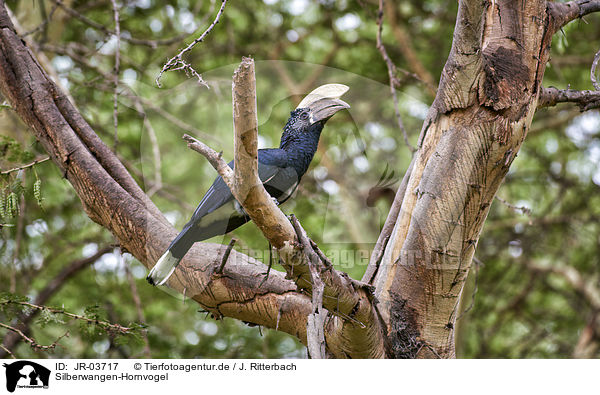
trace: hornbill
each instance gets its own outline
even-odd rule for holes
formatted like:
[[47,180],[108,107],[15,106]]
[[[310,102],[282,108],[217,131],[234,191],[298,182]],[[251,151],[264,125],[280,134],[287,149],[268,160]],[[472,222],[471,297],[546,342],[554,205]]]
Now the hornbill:
[[[309,166],[317,149],[320,135],[327,120],[339,111],[351,107],[339,98],[350,88],[341,84],[327,84],[316,89],[304,98],[295,110],[291,112],[282,134],[279,148],[258,149],[258,170],[259,176],[267,192],[280,204],[285,202],[292,195]],[[148,275],[146,280],[153,285],[160,285],[164,284],[192,245],[196,242],[227,233],[251,220],[239,204],[224,181],[219,175],[208,190],[190,219],[157,262]],[[233,170],[235,162],[231,161],[229,165]]]

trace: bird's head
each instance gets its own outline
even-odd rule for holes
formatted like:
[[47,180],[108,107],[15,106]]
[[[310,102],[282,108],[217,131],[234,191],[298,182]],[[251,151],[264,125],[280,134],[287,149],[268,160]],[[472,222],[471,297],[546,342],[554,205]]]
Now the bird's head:
[[351,107],[347,103],[338,99],[349,90],[348,86],[341,84],[327,84],[319,87],[314,90],[305,97],[291,114],[291,118],[296,118],[301,125],[297,126],[310,126],[319,123],[323,124],[337,112]]
[[350,89],[346,85],[338,84],[326,84],[317,88],[307,95],[300,103],[295,110],[290,113],[290,118],[285,126],[282,138],[281,148],[285,147],[290,143],[294,141],[309,139],[316,139],[317,142],[323,126],[333,115],[342,110],[351,107],[339,98]]

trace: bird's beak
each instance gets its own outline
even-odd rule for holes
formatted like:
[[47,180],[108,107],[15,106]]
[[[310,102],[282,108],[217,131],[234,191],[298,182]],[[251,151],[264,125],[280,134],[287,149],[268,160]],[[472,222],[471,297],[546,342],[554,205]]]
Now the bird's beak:
[[313,102],[307,107],[310,111],[310,117],[311,125],[321,121],[322,122],[326,121],[336,113],[341,110],[350,108],[350,105],[343,101],[339,99],[335,98],[323,98]]
[[349,90],[348,86],[341,84],[326,84],[317,88],[307,95],[300,103],[297,108],[308,108],[310,111],[310,116],[311,124],[321,121],[325,121],[339,111],[345,109],[350,108],[350,105],[339,99],[344,94]]

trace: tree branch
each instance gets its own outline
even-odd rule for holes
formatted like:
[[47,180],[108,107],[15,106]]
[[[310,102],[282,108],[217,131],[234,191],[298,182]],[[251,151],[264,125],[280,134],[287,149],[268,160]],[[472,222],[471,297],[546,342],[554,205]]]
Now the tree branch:
[[[169,241],[177,235],[175,230],[137,184],[111,150],[104,144],[62,92],[48,77],[15,31],[3,2],[0,2],[0,91],[23,121],[27,124],[65,177],[73,186],[90,218],[113,233],[123,249],[129,252],[149,269],[167,247]],[[222,276],[213,274],[221,260],[225,246],[205,243],[193,247],[169,281],[171,287],[181,293],[185,292],[216,316],[224,315],[271,328],[275,328],[298,337],[302,342],[306,342],[306,318],[311,309],[310,298],[295,292],[297,286],[279,273],[274,273],[259,288],[266,266],[246,255],[233,251]]]
[[588,14],[600,11],[600,0],[578,0],[565,3],[553,2],[548,2],[548,13],[555,23],[555,27],[552,33],[556,33],[559,29],[575,19],[579,19]]
[[[36,305],[45,305],[50,298],[57,293],[68,280],[83,269],[92,264],[102,256],[114,248],[110,246],[105,246],[89,257],[77,260],[62,269],[60,273],[41,290],[33,302]],[[36,317],[40,310],[35,309],[26,314],[21,314],[17,319],[18,325],[15,327],[26,334],[29,332],[29,327],[32,320]],[[0,350],[0,358],[5,358],[7,350],[12,350],[20,338],[19,334],[13,331],[7,334],[2,341],[4,353]]]
[[[67,14],[85,24],[95,29],[100,31],[106,35],[115,35],[115,31],[111,30],[104,25],[93,20],[87,17],[76,10],[65,5],[62,0],[51,0]],[[173,37],[164,39],[158,39],[154,40],[150,39],[141,39],[122,34],[120,39],[134,45],[141,45],[148,46],[152,48],[156,48],[159,46],[164,46],[174,44],[178,42],[190,34],[184,33]],[[212,6],[210,12],[212,12]]]
[[13,172],[25,169],[31,167],[35,166],[35,165],[46,161],[50,159],[48,156],[44,156],[46,157],[39,158],[27,164],[3,171],[0,172],[0,175],[4,175],[9,174]]
[[205,82],[199,74],[192,67],[192,66],[183,60],[183,55],[191,50],[196,45],[204,40],[206,36],[210,33],[219,21],[224,11],[227,0],[222,0],[221,6],[215,18],[211,24],[202,34],[186,47],[164,64],[155,81],[158,87],[161,87],[160,80],[164,72],[171,70],[177,70],[182,69],[189,72],[197,78],[199,83],[207,86]]
[[[288,219],[278,207],[263,186],[258,174],[258,128],[254,63],[252,59],[244,57],[240,65],[236,70],[233,77],[233,111],[235,135],[234,141],[235,167],[232,193],[244,208],[246,212],[275,248],[279,250],[295,250],[293,244],[297,242],[296,235]],[[284,262],[289,263],[289,259],[283,256]]]
[[[373,282],[391,350],[389,355],[399,358],[455,357],[454,331],[459,303],[478,240],[491,203],[525,137],[537,105],[537,94],[548,56],[544,17],[546,2],[541,0],[516,2],[507,0],[486,1],[460,0],[452,48],[444,69],[436,98],[424,123],[402,206]],[[499,78],[497,68],[500,63],[508,68]]]
[[[58,341],[68,334],[68,332],[61,336],[55,341],[49,345],[42,345],[38,343],[32,338],[28,336],[19,329],[6,324],[0,322],[0,327],[6,329],[20,338],[30,345],[30,347],[37,351],[48,351],[54,349],[58,343]],[[9,353],[11,351],[5,350]],[[1,348],[5,349],[4,346]]]
[[[204,155],[218,172],[229,187],[236,199],[263,234],[278,251],[289,278],[293,279],[299,289],[311,293],[313,288],[312,277],[308,256],[302,249],[293,226],[285,215],[275,204],[264,188],[258,175],[257,148],[257,124],[254,64],[253,59],[245,58],[235,72],[233,80],[233,107],[235,135],[234,139],[235,153],[235,170],[231,169],[216,151],[187,135],[183,136],[189,147]],[[338,338],[339,355],[363,356],[383,356],[381,332],[372,307],[369,287],[329,267],[320,275],[324,285],[324,307],[343,318],[333,325],[333,332]],[[367,340],[369,348],[364,348],[365,342],[356,342],[358,348],[347,338],[359,335]],[[345,327],[352,325],[351,336]],[[328,345],[337,342],[332,340]]]
[[563,90],[553,87],[542,88],[539,95],[538,108],[554,106],[559,103],[566,103],[568,102],[576,104],[579,108],[581,112],[587,111],[593,109],[600,108],[600,91],[583,90],[565,89]]
[[[28,126],[80,197],[85,212],[91,219],[112,232],[121,244],[122,249],[129,252],[147,267],[152,266],[177,233],[131,177],[122,164],[86,122],[64,94],[48,77],[15,31],[2,1],[0,5],[0,90],[15,111]],[[226,316],[289,333],[306,343],[307,318],[312,309],[310,298],[298,291],[295,283],[284,278],[283,273],[275,272],[261,285],[266,266],[250,257],[233,250],[222,274],[215,273],[222,259],[225,246],[198,242],[188,253],[168,282],[169,286],[179,292],[190,296],[216,317]],[[339,316],[348,316],[351,320],[333,319],[328,325],[329,330],[328,341],[336,356],[374,357],[383,355],[380,329],[374,319],[368,291],[344,274],[332,270],[323,276],[324,283],[334,291],[324,296],[332,310],[339,308]],[[297,281],[305,284],[304,289],[310,290],[310,274],[307,265],[299,265],[293,268]],[[296,246],[289,244],[289,252],[301,256]]]

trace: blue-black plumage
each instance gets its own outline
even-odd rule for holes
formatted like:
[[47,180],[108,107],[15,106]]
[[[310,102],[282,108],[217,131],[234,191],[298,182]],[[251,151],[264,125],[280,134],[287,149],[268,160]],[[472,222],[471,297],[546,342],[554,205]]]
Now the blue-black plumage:
[[[279,148],[258,149],[258,168],[259,176],[267,192],[282,205],[293,193],[309,166],[317,149],[321,133],[327,120],[339,111],[351,107],[338,98],[349,89],[345,86],[340,84],[329,84],[318,88],[309,94],[290,115],[289,119],[284,127]],[[223,180],[219,175],[210,187],[196,209],[191,218],[158,261],[147,277],[148,282],[154,285],[163,285],[190,248],[196,242],[227,233],[246,223],[250,220]],[[232,160],[228,165],[233,169],[235,164]]]

